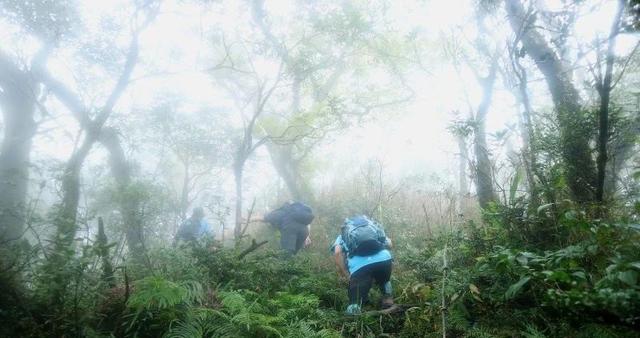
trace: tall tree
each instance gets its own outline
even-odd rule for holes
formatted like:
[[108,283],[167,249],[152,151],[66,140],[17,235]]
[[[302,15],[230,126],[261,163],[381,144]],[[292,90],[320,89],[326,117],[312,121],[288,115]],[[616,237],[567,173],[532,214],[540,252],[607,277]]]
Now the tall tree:
[[494,189],[492,164],[486,139],[486,117],[490,107],[492,100],[497,71],[497,60],[494,58],[489,67],[488,74],[485,76],[477,75],[477,80],[482,89],[482,97],[475,112],[473,128],[474,146],[474,151],[476,159],[475,170],[476,187],[479,203],[482,208],[487,208],[492,202],[496,202],[497,198]]
[[[0,150],[0,201],[0,241],[4,242],[11,240],[19,239],[22,235],[25,223],[27,191],[29,179],[29,167],[32,139],[38,129],[34,116],[40,89],[38,83],[33,78],[29,69],[22,69],[10,60],[9,56],[0,51],[0,104],[5,122],[4,131],[4,136]],[[33,63],[42,63],[46,58],[47,51],[41,51],[38,56],[34,58]]]
[[605,178],[608,158],[607,151],[610,134],[610,125],[609,121],[610,109],[610,96],[614,85],[613,81],[614,53],[616,38],[621,29],[621,20],[626,1],[624,0],[619,0],[617,9],[607,41],[607,49],[604,74],[596,74],[596,88],[600,98],[600,105],[598,113],[599,130],[598,131],[598,155],[596,160],[597,166],[596,202],[602,203],[604,199],[605,187]]
[[[65,264],[69,256],[73,251],[73,241],[77,228],[77,215],[80,198],[80,177],[81,169],[94,144],[102,139],[108,145],[107,149],[118,151],[117,147],[113,147],[113,135],[102,136],[103,128],[118,101],[126,89],[134,69],[138,61],[139,49],[139,37],[143,30],[153,21],[159,10],[159,2],[149,1],[143,3],[134,9],[134,18],[131,29],[132,34],[121,70],[104,104],[97,109],[95,116],[91,118],[90,111],[96,111],[83,102],[81,95],[77,94],[61,81],[53,77],[45,67],[37,68],[36,76],[71,112],[78,121],[82,129],[83,135],[82,141],[67,162],[63,170],[62,179],[62,199],[54,221],[56,228],[52,259],[47,263],[49,271],[55,271]],[[141,252],[141,231],[134,230],[127,232],[129,245],[134,253]],[[64,274],[57,274],[56,284],[58,288],[52,294],[52,301],[58,301],[64,290]],[[124,171],[117,170],[113,173],[118,175],[119,183],[126,184],[128,172],[124,167]],[[117,153],[112,155],[112,160],[122,155]],[[131,226],[135,227],[137,223],[133,220]],[[130,214],[126,209],[125,213]]]
[[17,26],[20,35],[34,38],[42,45],[30,60],[21,60],[0,48],[0,106],[4,119],[4,136],[0,150],[0,223],[0,242],[20,238],[24,231],[30,160],[32,140],[37,131],[36,110],[40,105],[38,101],[41,90],[38,78],[33,74],[33,70],[41,67],[46,63],[55,43],[68,33],[77,19],[73,1],[39,1],[29,2],[14,0],[0,1],[0,15]]
[[[287,92],[280,93],[287,98],[288,105],[278,105],[274,107],[280,114],[278,119],[273,116],[261,119],[261,125],[271,137],[268,147],[274,167],[286,184],[292,198],[313,201],[313,194],[308,184],[308,178],[303,169],[314,148],[331,132],[344,129],[352,118],[360,118],[377,108],[392,106],[410,99],[413,95],[410,90],[390,93],[392,87],[404,85],[402,73],[405,66],[411,63],[409,48],[412,41],[384,27],[382,15],[378,15],[379,1],[364,7],[350,1],[332,7],[328,13],[323,13],[323,3],[298,3],[295,9],[304,20],[272,17],[269,13],[263,0],[253,0],[251,4],[253,22],[261,33],[275,56],[285,65],[285,71],[291,82]],[[372,70],[387,70],[391,78],[386,85],[379,85],[379,78],[374,82],[362,75]],[[360,86],[350,86],[348,92],[341,92],[341,84],[356,82]],[[272,26],[272,21],[284,22],[286,30]],[[360,107],[354,109],[347,104],[356,101]],[[364,98],[377,89],[375,98]],[[362,90],[367,85],[371,88]]]
[[566,170],[566,177],[568,186],[574,198],[580,202],[589,202],[595,200],[596,174],[596,168],[592,156],[592,151],[589,145],[591,131],[583,116],[584,110],[580,101],[579,93],[573,82],[567,60],[563,60],[558,52],[556,52],[539,31],[533,9],[526,12],[520,0],[506,0],[506,6],[509,22],[516,36],[516,40],[522,43],[521,51],[533,59],[537,67],[544,77],[551,94],[556,113],[561,140],[562,156]]

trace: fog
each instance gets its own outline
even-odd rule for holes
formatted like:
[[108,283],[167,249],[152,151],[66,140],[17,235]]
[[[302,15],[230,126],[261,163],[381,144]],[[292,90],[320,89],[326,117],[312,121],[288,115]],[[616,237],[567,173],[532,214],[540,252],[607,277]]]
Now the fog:
[[[576,337],[638,329],[638,263],[640,92],[640,3],[635,0],[340,0],[0,0],[0,289],[9,290],[1,298],[0,321],[17,323],[15,327],[0,328],[0,336],[230,336],[234,337],[371,336],[474,336]],[[386,279],[379,284],[383,303],[394,305],[390,282],[402,304],[390,307],[405,317],[383,317],[397,312],[375,312],[361,321],[342,322],[343,310],[371,306],[335,290],[358,284],[351,270],[347,228],[364,219],[376,230],[376,253],[385,252]],[[292,237],[278,213],[294,205],[303,204],[307,213]]]

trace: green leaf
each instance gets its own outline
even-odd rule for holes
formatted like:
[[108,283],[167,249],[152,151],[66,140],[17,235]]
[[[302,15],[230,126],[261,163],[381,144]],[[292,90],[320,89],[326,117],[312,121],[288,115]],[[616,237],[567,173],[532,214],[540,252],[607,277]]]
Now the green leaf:
[[582,271],[576,271],[571,274],[571,275],[579,279],[586,280],[586,274]]
[[559,270],[555,271],[547,278],[552,281],[563,282],[570,282],[571,279],[568,273],[562,270]]
[[508,299],[513,299],[519,292],[522,288],[522,287],[528,283],[531,277],[529,276],[524,276],[517,282],[509,287],[505,293],[505,299],[510,300]]
[[547,210],[548,209],[555,204],[553,203],[546,203],[548,204],[544,204],[538,207],[536,213],[539,214],[543,211]]
[[636,271],[632,270],[628,270],[626,271],[618,272],[617,277],[620,280],[626,284],[630,286],[637,286],[638,274]]
[[576,220],[576,212],[574,210],[570,210],[564,213],[564,215],[565,219],[570,220]]
[[527,266],[528,262],[528,258],[527,257],[523,255],[519,255],[516,259],[522,266]]

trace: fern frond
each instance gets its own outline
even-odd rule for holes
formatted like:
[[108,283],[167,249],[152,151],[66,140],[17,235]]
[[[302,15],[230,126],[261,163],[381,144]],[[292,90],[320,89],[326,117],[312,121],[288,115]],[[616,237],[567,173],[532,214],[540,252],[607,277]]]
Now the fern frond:
[[135,291],[129,299],[127,303],[128,306],[139,311],[155,309],[161,310],[173,307],[179,304],[192,304],[200,301],[204,298],[202,287],[198,282],[192,281],[188,281],[180,283],[175,283],[158,276],[149,276],[135,283]]

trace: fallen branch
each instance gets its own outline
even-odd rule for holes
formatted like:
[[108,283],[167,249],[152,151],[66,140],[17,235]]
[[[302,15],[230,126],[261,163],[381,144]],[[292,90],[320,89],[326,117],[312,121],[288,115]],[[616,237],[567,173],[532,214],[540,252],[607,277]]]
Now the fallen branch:
[[268,242],[268,240],[263,241],[259,243],[257,243],[255,239],[252,239],[252,243],[251,246],[246,249],[238,255],[237,259],[239,260],[244,258],[245,256],[254,251]]

